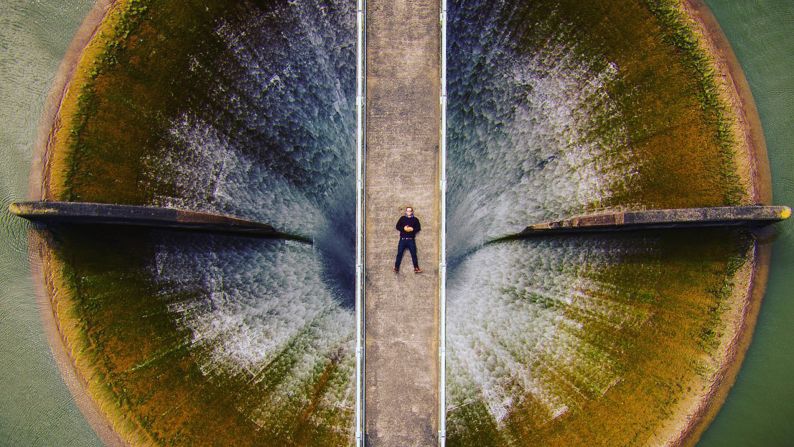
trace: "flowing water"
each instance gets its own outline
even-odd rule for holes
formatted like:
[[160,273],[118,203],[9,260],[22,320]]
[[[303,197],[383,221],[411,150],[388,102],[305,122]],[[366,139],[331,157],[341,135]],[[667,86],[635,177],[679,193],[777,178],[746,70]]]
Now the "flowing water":
[[[163,74],[139,64],[140,53],[171,50],[168,38],[153,40],[146,33],[150,27],[176,39],[191,35],[192,21],[171,20],[160,8],[174,5],[154,2],[132,33],[136,42],[97,78],[109,97],[88,117],[86,129],[106,123],[127,125],[126,114],[107,111],[128,106],[151,122],[151,138],[138,138],[131,143],[143,148],[142,161],[132,160],[132,176],[118,176],[85,147],[101,147],[89,129],[83,133],[73,160],[74,189],[83,201],[113,200],[113,191],[140,190],[147,204],[218,212],[269,223],[281,231],[310,238],[313,244],[159,233],[129,234],[140,242],[127,263],[101,248],[123,244],[107,234],[100,244],[64,228],[56,233],[55,254],[68,268],[67,283],[75,297],[68,303],[84,333],[68,335],[91,365],[86,373],[105,376],[105,392],[121,405],[117,411],[135,420],[162,443],[194,442],[209,437],[220,443],[289,443],[320,445],[348,442],[352,436],[354,393],[354,344],[353,271],[355,222],[354,179],[354,13],[352,4],[341,2],[258,3],[233,4],[197,17],[204,32],[195,37],[211,50],[198,46],[189,51],[186,68],[173,83],[186,82],[179,104],[171,109],[126,93],[131,89],[159,89],[144,80]],[[162,403],[179,400],[180,412],[167,412]],[[111,348],[120,344],[140,346],[125,352]],[[154,373],[159,379],[155,390],[147,389]],[[120,196],[120,203],[140,203]],[[195,414],[182,423],[180,414]],[[223,394],[218,402],[204,398]],[[166,411],[155,419],[150,414]]]
[[[659,313],[678,319],[683,309],[658,304],[682,294],[674,285],[662,291],[647,285],[691,274],[693,253],[661,233],[637,238],[536,240],[481,247],[484,240],[523,228],[525,221],[614,204],[644,173],[636,168],[640,152],[609,153],[605,146],[627,147],[631,129],[613,126],[605,133],[591,123],[615,123],[625,116],[625,107],[613,104],[621,67],[565,40],[565,26],[558,40],[551,39],[532,55],[510,53],[516,45],[492,35],[505,51],[491,55],[470,41],[475,59],[494,62],[500,83],[477,72],[450,80],[450,121],[471,122],[456,129],[459,159],[450,162],[450,247],[456,258],[450,273],[449,322],[451,425],[455,427],[455,407],[467,409],[459,420],[483,424],[495,438],[510,422],[510,409],[520,404],[538,418],[517,423],[529,427],[572,414],[588,400],[630,380],[629,366],[638,359],[623,356],[624,340],[642,340],[636,330]],[[226,55],[216,66],[197,58],[193,70],[211,75],[210,108],[186,111],[168,120],[166,136],[150,157],[142,184],[160,192],[151,201],[235,213],[269,221],[285,229],[314,237],[316,249],[295,243],[135,233],[146,248],[137,269],[115,271],[125,282],[139,275],[147,295],[179,336],[170,341],[195,345],[195,365],[219,391],[218,381],[251,379],[269,392],[262,399],[233,395],[229,408],[244,408],[254,421],[265,426],[295,417],[285,413],[304,404],[300,397],[307,383],[329,384],[318,404],[317,418],[338,421],[338,406],[350,406],[352,314],[351,284],[352,225],[352,74],[333,65],[352,57],[352,14],[337,28],[316,25],[329,18],[308,13],[291,16],[290,27],[301,30],[302,45],[246,46],[248,32],[263,39],[262,15],[215,29]],[[0,445],[100,445],[74,406],[49,353],[29,276],[24,225],[3,210],[0,309]],[[3,130],[0,142],[3,204],[24,198],[37,121],[57,65],[76,26],[90,7],[90,1],[4,2],[0,18],[0,83]],[[734,392],[702,443],[706,445],[787,445],[794,437],[790,425],[794,388],[788,378],[794,353],[780,341],[790,339],[792,311],[785,272],[792,269],[790,224],[780,226],[768,291],[755,338]],[[776,202],[790,204],[791,128],[785,124],[793,105],[791,26],[794,12],[787,1],[767,0],[751,6],[715,1],[710,2],[743,63],[761,112],[772,162]],[[721,279],[731,269],[721,261],[743,250],[742,237],[733,235],[734,246],[724,246],[721,237],[700,233],[687,238]],[[487,100],[479,110],[455,109],[452,100],[465,86]],[[274,141],[283,148],[301,146],[286,161],[252,148]],[[334,57],[316,49],[327,39],[343,41]],[[325,102],[283,103],[296,95],[326,98]],[[450,65],[467,74],[461,55],[450,52]],[[158,319],[141,307],[136,318]],[[259,203],[263,189],[280,191]],[[512,147],[537,148],[519,157]],[[478,145],[494,148],[491,154],[478,153]],[[309,76],[317,83],[288,82]],[[618,331],[625,339],[607,338]],[[168,155],[178,148],[184,157]],[[483,211],[476,203],[493,204]]]
[[[450,224],[447,237],[449,249],[448,256],[453,259],[486,240],[519,232],[530,222],[559,218],[580,212],[604,201],[632,175],[632,151],[626,150],[627,132],[621,127],[620,112],[610,99],[607,84],[615,77],[616,67],[605,60],[587,57],[578,49],[568,25],[547,36],[536,52],[523,52],[517,49],[521,37],[493,31],[504,24],[504,15],[516,12],[478,5],[457,7],[452,1],[451,11],[448,95],[451,108],[448,113],[450,149],[448,202]],[[618,124],[608,132],[600,135],[596,128],[597,119]],[[543,28],[554,24],[542,23]]]
[[[266,222],[285,232],[309,237],[313,244],[214,236],[187,236],[165,232],[56,229],[53,238],[56,258],[63,262],[72,299],[64,303],[80,329],[67,335],[89,367],[82,373],[103,376],[99,393],[119,404],[122,418],[131,417],[166,444],[209,436],[243,446],[247,441],[340,444],[352,436],[354,389],[353,261],[354,257],[354,13],[352,4],[341,2],[265,3],[238,5],[231,1],[226,9],[199,11],[196,25],[189,14],[171,18],[154,7],[139,26],[137,48],[147,39],[147,52],[173,52],[168,38],[148,40],[149,29],[187,41],[196,26],[205,31],[196,38],[210,49],[188,54],[188,66],[179,74],[189,81],[176,108],[158,108],[151,96],[170,97],[172,92],[146,92],[161,85],[146,80],[164,74],[135,65],[135,45],[113,57],[115,66],[132,67],[110,89],[111,114],[99,107],[96,119],[130,130],[134,145],[146,149],[133,171],[122,171],[129,151],[119,149],[109,170],[103,156],[92,166],[91,149],[78,153],[74,186],[82,200],[99,201],[117,191],[119,203],[144,203],[226,213]],[[134,120],[149,119],[150,138],[142,138]],[[163,404],[177,402],[180,412],[169,412]],[[125,97],[129,88],[144,92]],[[167,72],[168,83],[181,77]]]
[[584,438],[591,445],[623,445],[662,441],[653,437],[673,414],[680,414],[687,396],[698,393],[716,370],[721,334],[728,331],[737,298],[748,292],[739,275],[753,255],[745,235],[733,232],[678,232],[571,238],[546,238],[486,244],[489,240],[518,232],[531,223],[602,209],[722,205],[735,203],[736,178],[730,161],[720,167],[716,125],[706,103],[694,102],[701,81],[682,50],[669,50],[683,37],[669,31],[668,17],[654,1],[648,9],[611,1],[560,2],[451,2],[449,32],[448,196],[447,371],[448,438],[451,445],[571,445]]
[[[791,372],[794,368],[794,348],[788,341],[794,339],[794,302],[791,291],[794,287],[791,273],[794,269],[794,228],[789,221],[777,226],[778,234],[774,244],[767,290],[752,343],[735,385],[722,410],[701,441],[702,446],[786,446],[794,444],[794,426],[790,423],[794,414],[794,383],[791,379]],[[794,131],[790,119],[794,114],[794,56],[794,3],[786,0],[768,0],[757,2],[736,2],[724,0],[707,0],[743,67],[756,102],[764,129],[772,173],[773,198],[775,203],[791,205],[794,201]]]

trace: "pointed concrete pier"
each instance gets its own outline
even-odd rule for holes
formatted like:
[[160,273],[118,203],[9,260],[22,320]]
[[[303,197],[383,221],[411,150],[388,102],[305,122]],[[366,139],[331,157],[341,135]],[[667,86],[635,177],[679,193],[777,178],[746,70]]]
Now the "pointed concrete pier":
[[791,216],[791,209],[786,206],[740,206],[645,210],[635,211],[617,211],[577,216],[566,219],[529,225],[515,237],[519,237],[553,233],[575,233],[591,231],[628,231],[633,230],[725,226],[761,226],[787,219]]
[[[366,180],[365,184],[366,218],[365,270],[366,286],[365,439],[368,446],[429,446],[438,444],[439,358],[438,354],[439,294],[438,261],[440,236],[439,231],[440,51],[440,6],[437,0],[371,0],[367,2],[366,51]],[[424,273],[415,275],[407,251],[399,275],[392,272],[399,234],[394,228],[401,208],[411,204],[423,227],[417,238],[419,261]]]
[[297,235],[292,235],[280,232],[268,224],[221,214],[159,207],[80,202],[32,201],[30,202],[16,202],[9,205],[9,211],[13,214],[31,221],[50,224],[103,225],[133,226],[234,234],[262,237],[290,239],[311,243],[310,239]]

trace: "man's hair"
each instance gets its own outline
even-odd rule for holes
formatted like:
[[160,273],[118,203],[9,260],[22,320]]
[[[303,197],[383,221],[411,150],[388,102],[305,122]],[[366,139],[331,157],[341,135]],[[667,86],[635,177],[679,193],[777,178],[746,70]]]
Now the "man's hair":
[[411,211],[414,211],[414,208],[411,206],[406,206],[405,208],[406,212],[408,209],[411,209]]

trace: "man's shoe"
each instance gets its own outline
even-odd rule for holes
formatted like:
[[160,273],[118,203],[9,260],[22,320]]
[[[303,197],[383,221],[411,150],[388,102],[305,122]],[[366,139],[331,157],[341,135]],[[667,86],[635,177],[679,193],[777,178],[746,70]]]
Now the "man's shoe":
[[399,269],[395,267],[393,267],[393,272],[395,273],[399,273]]
[[418,267],[414,269],[414,273],[423,273],[422,269]]

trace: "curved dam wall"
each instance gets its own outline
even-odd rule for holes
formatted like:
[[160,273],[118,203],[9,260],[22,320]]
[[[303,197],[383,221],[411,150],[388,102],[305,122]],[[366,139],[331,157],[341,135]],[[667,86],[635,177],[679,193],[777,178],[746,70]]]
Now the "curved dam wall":
[[43,199],[174,208],[264,222],[283,232],[314,240],[313,245],[287,240],[184,233],[153,229],[55,228],[44,236],[44,276],[62,337],[84,385],[103,415],[127,443],[171,445],[213,440],[223,445],[343,445],[353,439],[354,369],[353,264],[354,260],[355,10],[348,2],[185,2],[132,0],[115,2],[83,52],[66,91],[44,156]]
[[[122,233],[54,230],[47,240],[46,277],[60,329],[88,390],[128,443],[181,444],[212,438],[228,444],[335,445],[353,442],[353,107],[353,11],[349,3],[197,2],[188,9],[169,1],[129,1],[116,3],[78,65],[49,146],[44,196],[49,199],[173,207],[239,216],[313,238],[315,247],[282,240],[249,241],[227,236],[207,237],[156,230],[126,230]],[[486,2],[450,4],[448,212],[447,435],[451,445],[568,445],[585,438],[595,445],[680,443],[691,433],[704,403],[709,403],[743,323],[755,270],[757,243],[746,231],[717,229],[514,241],[482,246],[492,235],[518,232],[530,222],[607,209],[741,205],[753,202],[752,180],[745,177],[732,119],[685,12],[672,2],[571,2],[490,4]],[[162,410],[179,401],[178,411]]]
[[766,249],[743,229],[703,229],[637,232],[621,234],[545,236],[483,244],[497,237],[520,233],[531,223],[563,221],[571,216],[642,214],[642,210],[753,205],[759,200],[758,185],[750,172],[754,162],[766,166],[765,153],[753,150],[732,99],[730,73],[715,74],[715,55],[701,24],[682,1],[561,2],[449,2],[447,260],[447,440],[450,445],[580,445],[674,445],[694,443],[713,405],[719,406],[718,391],[729,386],[732,369],[749,337],[760,297],[752,291],[763,288]]

